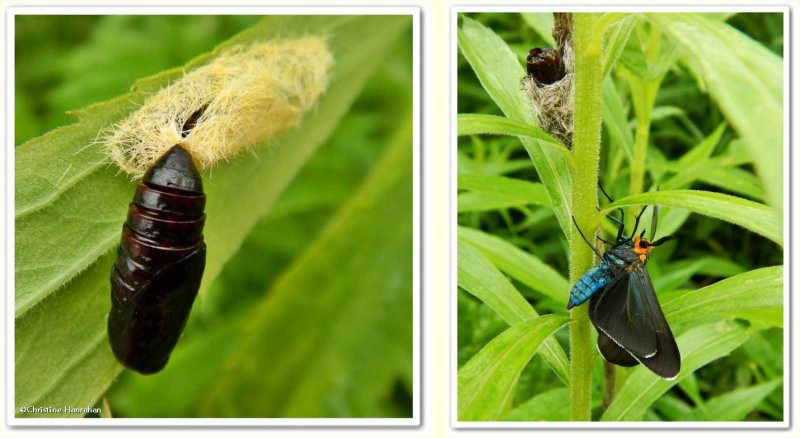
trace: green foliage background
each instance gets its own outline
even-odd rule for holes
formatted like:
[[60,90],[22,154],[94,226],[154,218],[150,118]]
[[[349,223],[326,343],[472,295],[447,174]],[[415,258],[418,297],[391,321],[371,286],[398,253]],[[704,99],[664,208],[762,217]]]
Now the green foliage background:
[[[413,396],[412,283],[412,65],[410,16],[188,16],[21,16],[16,18],[16,271],[16,406],[108,406],[115,417],[411,417]],[[164,371],[145,377],[123,369],[112,356],[104,330],[109,305],[108,274],[134,184],[105,164],[98,146],[89,146],[99,131],[133,111],[147,96],[213,56],[212,49],[269,38],[301,36],[310,33],[329,35],[335,61],[327,93],[298,126],[285,135],[204,175],[208,201],[205,235],[209,253],[204,282],[183,335]]]
[[[588,188],[571,186],[581,169],[575,155],[537,127],[520,83],[529,49],[552,45],[552,14],[462,14],[459,18],[458,95],[458,408],[460,421],[566,421],[585,418],[570,389],[570,355],[588,355],[592,386],[576,390],[588,394],[586,420],[698,421],[783,420],[783,311],[782,177],[783,19],[782,14],[596,14],[590,31],[602,62],[600,75],[576,79],[597,84],[602,100],[595,113],[602,116],[599,179],[617,202],[582,205],[596,213],[591,226],[600,226],[612,240],[617,226],[602,217],[620,207],[627,208],[626,220],[644,204],[661,205],[657,236],[675,234],[678,239],[654,250],[648,266],[659,299],[682,351],[682,372],[675,381],[663,381],[641,366],[630,369],[615,367],[613,387],[606,388],[603,364],[595,349],[593,328],[591,349],[570,344],[566,305],[569,289],[572,202]],[[592,96],[576,95],[576,112],[584,111]],[[612,394],[610,406],[602,404]]]

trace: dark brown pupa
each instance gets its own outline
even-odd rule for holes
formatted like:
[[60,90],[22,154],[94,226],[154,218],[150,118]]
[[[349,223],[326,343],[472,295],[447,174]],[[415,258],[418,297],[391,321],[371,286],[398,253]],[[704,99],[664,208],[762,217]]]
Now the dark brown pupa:
[[116,261],[111,272],[111,309],[108,320],[108,333],[112,350],[117,358],[124,366],[144,374],[157,373],[165,366],[186,322],[200,285],[205,265],[206,246],[202,234],[205,219],[204,208],[206,199],[203,191],[201,177],[188,152],[181,145],[175,145],[157,161],[144,176],[135,193],[124,224]]
[[546,85],[552,84],[561,80],[566,75],[565,66],[563,60],[557,50],[550,48],[536,48],[531,49],[526,59],[527,71],[528,75],[532,76],[540,83]]

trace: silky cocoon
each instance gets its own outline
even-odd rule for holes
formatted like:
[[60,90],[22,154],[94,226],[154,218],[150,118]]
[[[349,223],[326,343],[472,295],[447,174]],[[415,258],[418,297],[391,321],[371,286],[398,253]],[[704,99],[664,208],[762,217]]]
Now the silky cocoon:
[[557,50],[562,58],[565,68],[565,75],[561,80],[554,83],[545,85],[538,83],[532,76],[525,76],[522,80],[522,88],[526,92],[531,109],[538,121],[539,127],[560,140],[568,149],[572,149],[574,98],[574,70],[575,58],[572,37],[572,13],[554,13],[554,22],[553,35],[557,45]]
[[[222,160],[228,160],[243,151],[277,136],[298,123],[305,111],[313,106],[326,89],[329,69],[333,62],[325,37],[308,36],[296,39],[282,39],[248,45],[233,46],[225,50],[208,64],[191,71],[180,79],[149,97],[140,108],[108,131],[102,138],[107,154],[114,163],[134,178],[140,178],[172,146],[180,144],[188,151],[201,170],[210,168]],[[184,130],[184,125],[190,125],[191,129]]]

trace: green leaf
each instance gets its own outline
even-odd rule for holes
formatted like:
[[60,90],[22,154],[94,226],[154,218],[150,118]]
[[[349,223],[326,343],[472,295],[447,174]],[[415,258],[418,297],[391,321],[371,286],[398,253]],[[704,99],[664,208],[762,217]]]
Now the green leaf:
[[[92,406],[99,399],[122,369],[111,353],[106,334],[106,317],[110,303],[108,282],[109,274],[108,266],[113,262],[115,254],[107,254],[72,282],[69,288],[52,295],[48,300],[33,308],[15,321],[15,406]],[[47,416],[64,418],[64,414],[18,414],[17,417],[40,417]],[[70,414],[74,417],[82,414]]]
[[759,201],[764,200],[764,190],[759,179],[749,171],[739,168],[733,167],[717,167],[716,169],[710,169],[698,179],[702,182],[725,190],[743,195]]
[[473,174],[463,174],[458,176],[458,189],[514,197],[521,201],[532,204],[549,206],[549,202],[542,184],[538,183],[533,183],[528,181],[500,176]]
[[771,393],[782,384],[782,378],[777,378],[764,383],[744,388],[739,388],[719,396],[713,398],[707,401],[704,406],[696,408],[691,412],[688,421],[742,421],[752,411]]
[[[412,123],[410,117],[367,178],[331,220],[316,241],[287,269],[251,315],[238,336],[240,345],[226,361],[200,407],[200,416],[249,417],[373,417],[379,414],[377,402],[395,379],[412,373],[413,233],[412,223],[413,205]],[[252,357],[276,358],[275,363],[265,370],[262,362]]]
[[678,382],[699,368],[714,360],[727,355],[742,344],[749,337],[749,332],[733,321],[723,321],[693,328],[677,338],[682,358],[681,371],[675,380],[666,380],[659,377],[646,368],[640,366],[626,378],[625,384],[601,418],[602,421],[641,421],[649,407],[662,395]]
[[523,207],[531,204],[536,205],[541,205],[549,207],[549,201],[542,184],[500,176],[476,174],[460,174],[458,180],[459,190],[467,190],[471,192],[463,192],[458,194],[458,212],[482,211],[515,207]]
[[[692,409],[688,402],[671,395],[671,393],[667,393],[656,401],[653,406],[653,410],[657,411],[662,416],[663,420],[676,421],[685,420],[690,414]],[[647,416],[651,415],[652,410],[644,414]]]
[[[458,286],[462,288],[480,300],[499,315],[510,325],[518,325],[538,316],[536,311],[514,287],[511,283],[492,263],[470,244],[466,241],[459,239],[458,246]],[[568,363],[564,351],[555,340],[551,339],[546,342],[543,357],[562,381],[566,381]]]
[[458,114],[457,120],[458,126],[458,136],[486,134],[516,136],[527,136],[543,141],[546,146],[552,146],[564,156],[568,155],[567,151],[561,142],[547,133],[539,127],[523,122],[512,120],[501,116],[478,114]]
[[511,325],[515,325],[538,315],[537,313],[519,292],[501,272],[469,243],[459,237],[458,246],[458,285],[479,299],[496,312],[507,322]]
[[502,421],[570,421],[568,408],[569,402],[568,388],[555,388],[535,395],[520,405],[514,408],[502,417]]
[[751,359],[762,371],[767,379],[770,379],[783,376],[783,347],[781,337],[776,346],[766,339],[770,334],[766,331],[753,334],[743,346],[743,349]]
[[[123,118],[151,93],[179,77],[184,69],[178,68],[138,81],[134,91],[111,101],[99,103],[77,112],[80,122],[53,131],[16,148],[16,292],[15,301],[17,345],[28,345],[16,351],[16,403],[84,406],[92,396],[96,400],[120,371],[107,347],[105,319],[108,309],[108,273],[113,260],[109,255],[116,243],[135,184],[103,164],[99,146],[91,144],[100,130]],[[336,61],[327,91],[314,110],[303,119],[302,124],[266,147],[254,150],[254,156],[243,156],[216,168],[207,183],[207,223],[204,233],[209,250],[201,296],[218,274],[226,260],[236,252],[251,226],[269,211],[272,204],[296,173],[326,140],[398,36],[412,24],[408,16],[270,16],[225,44],[241,43],[322,33],[330,36],[329,45]],[[40,340],[44,332],[64,335],[61,343],[54,346]],[[213,56],[207,53],[185,66],[190,70]],[[96,371],[90,379],[81,379],[87,371]],[[70,307],[81,311],[67,312]]]
[[[511,51],[507,44],[490,29],[474,20],[462,15],[463,24],[458,33],[459,49],[476,74],[482,86],[508,119],[530,125],[535,124],[535,117],[524,93],[520,87],[520,81],[525,74],[517,58]],[[571,204],[570,188],[571,184],[569,166],[561,152],[555,152],[553,148],[545,147],[538,141],[526,136],[519,138],[534,163],[538,174],[545,187],[556,216],[565,235],[569,235],[571,223],[567,209]]]
[[662,308],[671,323],[677,323],[695,320],[716,315],[726,315],[734,311],[758,308],[783,308],[783,265],[765,268],[757,269],[726,279],[684,295],[671,301],[663,303]]
[[700,391],[697,376],[693,374],[683,378],[679,383],[678,381],[678,386],[695,405],[700,406],[704,404],[704,401],[700,393]]
[[744,194],[757,199],[763,198],[763,189],[754,175],[742,169],[734,167],[743,164],[729,156],[710,157],[713,151],[717,146],[725,128],[725,124],[720,124],[713,132],[697,145],[691,149],[678,160],[668,164],[669,170],[673,170],[677,173],[659,185],[662,190],[689,188],[694,181],[701,181],[731,191]]
[[457,198],[458,206],[458,213],[491,211],[494,210],[502,210],[510,208],[521,208],[527,206],[528,202],[518,197],[502,194],[495,194],[487,192],[469,192],[459,194]]
[[459,30],[458,37],[459,49],[474,71],[484,89],[510,120],[534,124],[535,119],[528,105],[526,96],[520,87],[520,82],[525,73],[516,56],[503,40],[490,29],[470,18],[462,15],[462,26]]
[[504,408],[512,395],[516,381],[525,365],[529,362],[545,339],[568,322],[568,318],[558,315],[547,315],[531,319],[511,327],[494,339],[458,371],[458,417],[460,421],[486,421],[497,420],[502,416]]
[[[708,135],[696,145],[690,149],[678,160],[676,169],[679,174],[686,168],[698,163],[703,162],[709,159],[718,145],[726,128],[726,123],[720,123],[714,131]],[[666,189],[671,187],[665,187],[667,182],[660,184]]]
[[742,169],[733,167],[736,163],[725,157],[715,157],[685,167],[677,174],[660,185],[661,190],[672,190],[690,187],[695,180],[727,190],[743,194],[758,199],[763,198],[763,190],[759,181],[750,173]]
[[549,47],[554,47],[555,43],[551,30],[553,26],[554,19],[552,13],[522,13],[521,15],[526,24],[532,28],[545,42]]
[[621,19],[610,27],[604,35],[604,41],[603,52],[605,55],[603,62],[603,77],[608,76],[608,73],[612,70],[620,56],[623,52],[632,31],[639,18],[638,15],[633,14]]
[[[526,159],[504,160],[493,160],[489,161],[480,157],[475,160],[461,152],[457,154],[458,166],[458,174],[502,175],[515,172],[522,170],[527,170],[531,168],[530,160]],[[476,143],[482,143],[480,138],[472,137]]]
[[651,115],[650,119],[651,123],[667,119],[671,117],[682,116],[686,114],[685,110],[681,108],[672,106],[655,106],[651,111]]
[[618,207],[630,205],[657,205],[685,209],[708,216],[720,219],[740,226],[765,237],[780,245],[783,245],[781,224],[779,219],[772,209],[765,205],[733,196],[712,192],[693,190],[666,190],[662,191],[644,193],[619,199],[603,208],[600,213],[604,215]]
[[[711,96],[749,149],[757,171],[767,192],[768,203],[778,212],[782,211],[783,188],[783,60],[765,47],[727,24],[700,14],[647,14],[647,19],[659,26],[682,51],[688,65],[700,74]],[[782,218],[779,213],[777,219],[780,228]]]
[[570,286],[565,277],[535,256],[524,251],[500,238],[481,231],[465,227],[458,226],[458,240],[468,243],[481,252],[489,261],[511,277],[559,302],[567,302]]
[[652,280],[656,290],[661,290],[668,291],[680,287],[690,280],[692,276],[699,274],[717,277],[731,277],[745,272],[745,268],[729,259],[720,257],[708,256],[683,260],[668,264],[662,268],[659,277]]
[[612,141],[624,151],[629,161],[631,161],[633,157],[634,138],[629,128],[627,115],[620,95],[612,79],[608,78],[603,81],[601,108],[602,119]]

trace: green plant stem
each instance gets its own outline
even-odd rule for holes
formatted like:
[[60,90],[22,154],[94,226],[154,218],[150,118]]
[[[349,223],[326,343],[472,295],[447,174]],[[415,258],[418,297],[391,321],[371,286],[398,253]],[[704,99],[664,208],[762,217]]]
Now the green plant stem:
[[[601,93],[602,71],[600,39],[595,33],[596,14],[574,14],[573,38],[575,51],[575,95],[573,152],[574,156],[572,179],[572,213],[577,223],[587,236],[594,236],[597,225],[592,223],[597,202],[597,191],[601,109]],[[591,421],[591,377],[594,354],[591,336],[591,326],[588,315],[588,306],[577,306],[571,310],[570,339],[571,350],[569,396],[570,400],[570,417],[572,421]],[[569,259],[571,270],[569,283],[574,284],[581,275],[593,265],[593,252],[582,240],[577,230],[573,226],[570,241]]]
[[[630,86],[636,122],[635,140],[631,168],[630,188],[629,192],[632,196],[644,192],[644,181],[647,151],[651,121],[651,116],[658,90],[667,70],[665,69],[659,74],[652,77],[640,77],[632,72],[621,69],[622,76],[627,80]],[[648,64],[657,64],[661,45],[660,33],[655,31],[645,38],[645,42],[642,49]]]
[[645,111],[637,111],[637,115],[635,139],[631,168],[630,190],[629,191],[631,195],[643,193],[644,183],[645,166],[647,147],[649,136],[650,118],[649,120],[650,111],[648,110],[644,115]]

